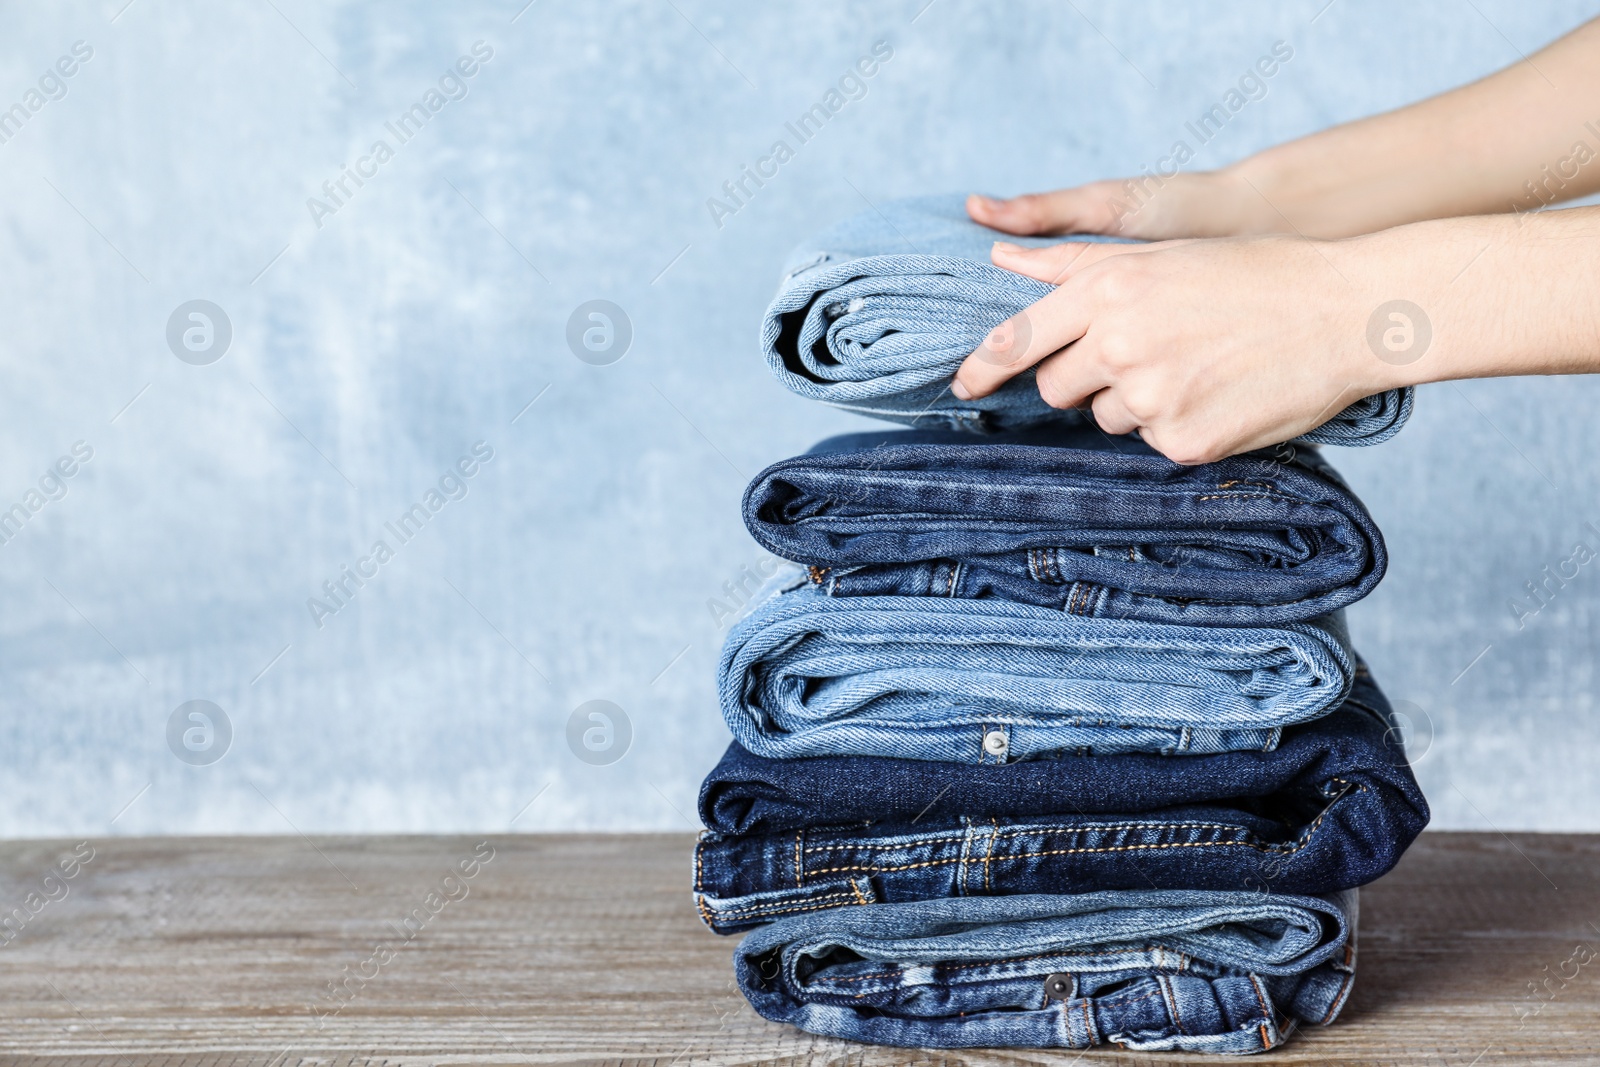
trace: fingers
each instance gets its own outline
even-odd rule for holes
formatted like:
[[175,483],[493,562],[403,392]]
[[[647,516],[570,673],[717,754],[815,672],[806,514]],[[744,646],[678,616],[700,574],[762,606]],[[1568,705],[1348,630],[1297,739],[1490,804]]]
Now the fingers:
[[1095,394],[1091,406],[1095,421],[1106,434],[1117,435],[1131,433],[1140,428],[1139,420],[1130,413],[1115,389],[1105,389]]
[[1072,242],[1031,249],[999,240],[991,249],[991,260],[997,266],[1051,284],[1060,285],[1077,272],[1111,257],[1145,252],[1164,245],[1109,244]]
[[951,385],[952,393],[960,399],[969,400],[989,395],[1010,379],[1081,337],[1089,326],[1089,303],[1075,286],[1063,286],[997,326],[986,336],[985,340],[960,366]]
[[[1114,383],[1098,352],[1091,336],[1067,346],[1041,362],[1036,370],[1036,384],[1042,399],[1050,406],[1062,410],[1085,407],[1093,401],[1097,421]],[[1119,400],[1118,407],[1105,409],[1111,415],[1125,415]],[[1124,430],[1106,432],[1130,432]]]
[[1116,217],[1109,198],[1092,193],[1093,185],[1005,199],[996,199],[974,194],[968,197],[966,206],[970,217],[983,225],[1015,235],[1056,235],[1077,232],[1113,232],[1107,227],[1116,225]]

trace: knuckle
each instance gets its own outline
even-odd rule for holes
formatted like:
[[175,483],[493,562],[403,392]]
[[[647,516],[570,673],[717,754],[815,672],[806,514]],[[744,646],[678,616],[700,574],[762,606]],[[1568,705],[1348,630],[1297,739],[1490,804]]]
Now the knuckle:
[[1192,433],[1180,434],[1167,442],[1166,455],[1175,462],[1187,466],[1195,466],[1214,462],[1222,457],[1216,442],[1203,436]]
[[1129,414],[1142,425],[1154,420],[1158,411],[1157,405],[1151,402],[1150,398],[1136,394],[1125,397],[1124,404]]
[[1118,331],[1110,331],[1098,339],[1098,346],[1101,357],[1112,370],[1125,370],[1134,362],[1136,351],[1135,343],[1128,334]]
[[1107,433],[1120,434],[1131,432],[1137,426],[1130,418],[1124,405],[1107,391],[1096,395],[1091,404],[1091,409],[1096,423]]
[[1137,285],[1136,268],[1126,263],[1130,256],[1114,256],[1097,265],[1089,284],[1091,297],[1103,304],[1120,305],[1132,299]]

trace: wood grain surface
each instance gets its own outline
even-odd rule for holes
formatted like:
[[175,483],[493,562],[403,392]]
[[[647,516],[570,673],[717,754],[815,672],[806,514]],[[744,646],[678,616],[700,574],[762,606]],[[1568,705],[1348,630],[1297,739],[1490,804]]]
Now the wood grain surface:
[[[489,837],[105,839],[0,843],[0,918],[12,916],[0,957],[0,1064],[173,1065],[543,1065],[561,1067],[973,1065],[1216,1063],[1215,1058],[1117,1052],[966,1051],[950,1053],[874,1048],[809,1036],[755,1017],[731,982],[731,941],[703,930],[690,903],[688,835],[504,835]],[[1600,1062],[1600,836],[1426,833],[1395,872],[1363,892],[1357,984],[1349,1005],[1333,1027],[1303,1030],[1262,1064],[1530,1065]],[[94,852],[67,880],[60,864],[76,847]]]

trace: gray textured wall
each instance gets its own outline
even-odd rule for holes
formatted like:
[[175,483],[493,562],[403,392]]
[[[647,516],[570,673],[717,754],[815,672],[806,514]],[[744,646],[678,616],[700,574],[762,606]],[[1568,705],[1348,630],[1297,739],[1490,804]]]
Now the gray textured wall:
[[[19,501],[80,440],[94,454],[0,551],[0,835],[362,830],[686,828],[698,779],[726,743],[711,680],[721,630],[706,603],[762,558],[736,515],[741,486],[759,467],[859,421],[791,398],[766,377],[753,341],[783,251],[807,232],[886,197],[955,190],[1024,191],[1126,172],[1153,162],[1278,39],[1295,56],[1196,158],[1197,167],[1443,89],[1509,63],[1587,17],[1590,4],[1489,1],[1414,8],[1360,0],[1233,3],[982,4],[955,0],[776,6],[667,2],[493,4],[107,3],[10,6],[0,38],[0,107],[19,101],[78,40],[94,52],[1,148],[0,508]],[[1600,563],[1590,563],[1520,630],[1510,602],[1581,539],[1599,550],[1597,381],[1552,378],[1425,388],[1412,426],[1390,446],[1336,456],[1389,535],[1390,577],[1351,620],[1361,650],[1419,723],[1420,773],[1442,827],[1600,828],[1593,731]],[[704,204],[879,39],[895,50],[868,88],[719,229]],[[564,340],[569,313],[592,298],[623,306],[635,332],[625,359],[603,367],[577,360]],[[624,708],[634,736],[620,763],[587,765],[568,748],[568,716],[595,698]],[[209,366],[179,361],[165,339],[170,314],[191,299],[214,301],[232,324],[230,348]],[[224,708],[234,735],[220,762],[191,767],[168,750],[173,709],[201,698]],[[384,129],[480,40],[494,55],[403,145]],[[406,545],[383,526],[425,495],[477,441],[494,454]],[[395,552],[351,602],[316,625],[306,600],[383,537]],[[315,218],[305,202],[383,137],[395,152],[330,215]]]

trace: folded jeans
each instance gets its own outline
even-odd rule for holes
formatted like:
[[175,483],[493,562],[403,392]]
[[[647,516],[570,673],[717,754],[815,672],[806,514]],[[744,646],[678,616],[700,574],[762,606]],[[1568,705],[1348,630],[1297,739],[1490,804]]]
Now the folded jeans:
[[[991,265],[990,250],[997,237],[1031,246],[1106,238],[1087,235],[1046,239],[1009,237],[976,224],[965,215],[961,197],[941,196],[897,200],[866,211],[822,232],[789,256],[780,290],[764,317],[761,342],[769,366],[784,385],[798,394],[867,415],[924,427],[941,427],[980,432],[1015,429],[1044,422],[1085,421],[1080,412],[1051,409],[1039,395],[1033,371],[1023,372],[989,397],[963,401],[951,395],[948,384],[959,364],[983,342],[989,331],[1054,290],[1051,285]],[[1409,387],[1362,398],[1298,440],[1326,444],[1361,445],[1381,443],[1398,433],[1413,409],[1413,391]]]
[[811,452],[771,465],[750,483],[742,505],[751,536],[773,554],[810,567],[814,580],[835,596],[880,594],[966,598],[995,597],[1092,616],[1199,625],[1257,626],[1303,621],[1347,606],[1369,593],[1383,575],[1388,558],[1382,537],[1366,508],[1312,448],[1282,445],[1277,455],[1244,455],[1201,466],[1181,467],[1131,438],[1110,438],[1091,428],[1059,427],[1001,437],[1002,443],[949,431],[905,431],[847,435],[820,442]]
[[895,904],[784,919],[751,933],[736,949],[735,972],[740,989],[762,1017],[835,1038],[907,1047],[1087,1047],[1108,1042],[1135,1049],[1244,1054],[1276,1047],[1302,1022],[1326,1025],[1338,1015],[1354,980],[1358,896],[1354,890],[1325,897],[1264,897],[1250,893],[1148,891],[991,899],[974,898]]
[[819,909],[945,897],[1036,894],[1143,888],[1241,890],[1315,895],[1366,884],[1388,872],[1429,820],[1428,807],[1406,760],[1388,703],[1363,668],[1346,703],[1326,717],[1287,730],[1277,750],[1174,757],[1136,753],[1107,756],[1065,755],[993,766],[873,757],[820,757],[792,760],[762,759],[733,744],[702,786],[699,810],[708,829],[696,848],[694,889],[697,909],[707,925],[720,934]]
[[1214,804],[1265,815],[1292,826],[1341,780],[1364,787],[1363,799],[1345,803],[1347,808],[1380,802],[1403,826],[1396,836],[1407,841],[1428,819],[1428,809],[1407,760],[1401,726],[1364,664],[1358,663],[1350,695],[1338,708],[1318,719],[1285,729],[1276,749],[1172,757],[1142,752],[1106,756],[1069,753],[1001,764],[899,759],[888,756],[823,756],[780,760],[757,756],[734,741],[702,784],[698,815],[713,837],[772,834],[871,821],[906,823],[972,813],[1017,817],[1065,814],[1135,814],[1183,805]]
[[1283,728],[1316,718],[1343,701],[1351,685],[1354,662],[1341,612],[1279,627],[1213,628],[1085,617],[998,599],[956,600],[896,596],[828,597],[795,568],[783,567],[768,584],[771,593],[729,632],[719,662],[720,708],[735,739],[748,751],[771,758],[853,754],[997,764],[1063,751],[1199,753],[1276,748]]

